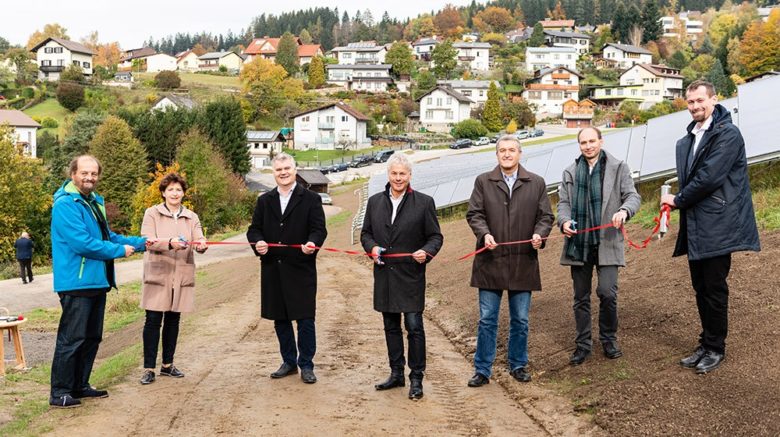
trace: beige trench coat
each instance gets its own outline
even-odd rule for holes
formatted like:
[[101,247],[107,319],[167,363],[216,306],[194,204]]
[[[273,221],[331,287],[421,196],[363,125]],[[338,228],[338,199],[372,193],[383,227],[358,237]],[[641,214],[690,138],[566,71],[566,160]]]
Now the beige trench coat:
[[197,214],[185,208],[176,220],[173,215],[162,203],[149,208],[145,212],[141,231],[141,235],[150,239],[156,238],[160,241],[149,246],[144,254],[143,287],[140,307],[144,309],[156,311],[190,312],[194,311],[194,281],[195,277],[194,246],[190,245],[184,250],[169,250],[169,239],[182,236],[191,243],[205,238]]

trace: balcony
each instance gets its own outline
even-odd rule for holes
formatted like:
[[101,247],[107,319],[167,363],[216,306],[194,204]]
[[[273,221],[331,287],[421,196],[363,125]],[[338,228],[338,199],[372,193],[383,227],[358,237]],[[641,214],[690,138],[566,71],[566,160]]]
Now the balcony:
[[39,68],[41,72],[48,73],[57,73],[62,72],[65,68],[64,66],[60,65],[54,66],[56,65],[41,65]]
[[321,144],[331,144],[335,142],[335,138],[331,137],[317,137],[316,142],[316,143]]
[[318,129],[323,130],[334,130],[335,128],[335,123],[320,122],[319,124],[318,122]]
[[359,57],[355,59],[355,64],[367,64],[369,65],[378,63],[378,59],[374,57]]
[[463,55],[465,56],[458,56],[458,61],[472,61],[476,59],[476,57],[474,56],[467,56]]

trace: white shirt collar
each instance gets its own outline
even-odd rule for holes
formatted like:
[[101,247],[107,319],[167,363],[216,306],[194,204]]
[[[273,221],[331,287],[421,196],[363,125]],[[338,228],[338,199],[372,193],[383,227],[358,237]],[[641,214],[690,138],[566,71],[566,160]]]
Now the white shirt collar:
[[697,135],[704,131],[705,131],[709,128],[711,124],[713,119],[712,115],[711,115],[700,125],[697,123],[692,130],[693,135]]

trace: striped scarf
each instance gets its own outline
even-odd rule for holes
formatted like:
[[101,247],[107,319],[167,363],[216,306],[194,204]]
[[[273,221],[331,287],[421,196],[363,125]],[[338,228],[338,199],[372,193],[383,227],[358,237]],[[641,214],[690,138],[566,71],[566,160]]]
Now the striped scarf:
[[[602,198],[602,175],[606,154],[602,151],[592,171],[589,171],[587,159],[582,155],[577,159],[577,163],[574,183],[575,191],[572,201],[572,219],[577,222],[576,228],[581,230],[600,225],[600,218]],[[576,261],[586,262],[589,258],[590,250],[598,247],[600,232],[589,232],[575,235],[568,239],[566,253],[567,257]]]

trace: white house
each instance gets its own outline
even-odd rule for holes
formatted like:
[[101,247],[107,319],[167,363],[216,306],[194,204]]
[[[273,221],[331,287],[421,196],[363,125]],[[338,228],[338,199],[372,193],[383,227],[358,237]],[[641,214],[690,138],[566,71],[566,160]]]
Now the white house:
[[[142,48],[127,50],[122,53],[117,67],[118,71],[146,71],[146,59],[150,56],[154,55],[157,53],[153,48],[147,47]],[[136,64],[136,68],[132,68],[134,63]]]
[[246,132],[247,140],[247,146],[249,151],[251,164],[253,168],[261,168],[270,166],[270,161],[273,156],[282,152],[282,148],[285,140],[279,131],[261,131],[249,130]]
[[223,51],[219,52],[213,52],[207,53],[198,57],[199,62],[198,71],[217,71],[223,66],[230,72],[236,73],[239,72],[243,64],[244,60],[241,56],[231,51]]
[[150,110],[159,110],[164,112],[170,109],[176,110],[179,109],[185,109],[190,110],[194,109],[197,105],[190,97],[172,94],[160,98],[153,106]]
[[[472,100],[471,108],[475,109],[480,106],[484,105],[487,100],[487,95],[491,80],[439,80],[437,84],[449,87],[464,96]],[[498,88],[500,88],[500,84],[496,81],[491,81],[495,83]]]
[[575,48],[569,47],[528,47],[526,50],[526,71],[532,72],[550,67],[565,67],[576,71],[576,64],[579,54]]
[[340,65],[371,64],[384,64],[388,48],[384,45],[377,45],[375,41],[361,41],[350,43],[346,46],[333,48],[330,52],[334,54]]
[[194,72],[198,70],[199,61],[197,55],[191,50],[187,50],[176,55],[176,62],[178,71],[190,72]]
[[330,83],[344,86],[348,89],[375,92],[386,92],[388,87],[393,81],[390,75],[391,64],[332,64],[326,66],[327,74],[327,82]]
[[420,105],[420,126],[432,132],[449,132],[453,125],[471,117],[471,106],[474,102],[469,98],[454,90],[447,86],[441,85],[436,85],[438,86],[417,99]]
[[24,113],[18,110],[0,110],[0,125],[8,125],[13,129],[12,136],[16,144],[22,149],[24,154],[33,157],[37,157],[37,143],[36,141],[37,129],[42,126]]
[[582,33],[553,30],[544,30],[545,43],[549,46],[556,47],[568,47],[575,48],[580,55],[589,53],[591,36]]
[[635,64],[652,64],[652,56],[651,52],[643,48],[626,44],[610,43],[606,43],[602,50],[602,54],[603,58],[617,63],[618,68],[622,69],[626,69]]
[[491,45],[489,43],[475,42],[457,42],[452,45],[458,51],[457,55],[457,59],[460,64],[465,66],[471,70],[478,71],[485,71],[489,70],[489,53]]
[[32,53],[36,53],[36,61],[39,67],[39,79],[46,80],[59,80],[60,73],[66,68],[71,65],[75,65],[81,68],[84,75],[90,77],[93,73],[93,60],[94,52],[89,48],[79,43],[59,38],[49,37],[31,49]]
[[579,101],[579,80],[585,78],[575,70],[565,67],[554,67],[538,71],[535,77],[527,83],[526,87],[521,96],[536,107],[535,112],[538,118],[554,116],[560,116],[563,112],[563,103],[571,99],[575,101]]
[[644,102],[640,105],[640,109],[646,109],[664,100],[671,100],[683,96],[683,77],[680,73],[680,70],[665,65],[647,64],[636,64],[621,74],[619,80],[621,86],[641,85],[641,91],[640,96]]
[[[262,38],[254,38],[246,48],[243,53],[243,57],[244,63],[248,63],[259,57],[268,60],[275,61],[279,45],[281,38],[271,38],[266,36]],[[319,44],[303,44],[299,37],[293,38],[298,46],[297,52],[299,64],[303,65],[311,62],[312,58],[316,56],[323,56],[323,52]]]
[[146,63],[147,67],[146,71],[150,73],[155,73],[163,71],[177,71],[177,59],[170,55],[162,53],[157,53],[146,58]]
[[418,59],[426,61],[430,61],[431,51],[443,40],[435,36],[425,38],[421,38],[416,41],[412,44],[413,52]]
[[367,136],[367,123],[369,118],[365,115],[345,104],[337,102],[297,114],[294,118],[294,148],[302,150],[312,149],[327,150],[332,150],[344,148],[353,148],[359,149],[371,147],[371,141]]

